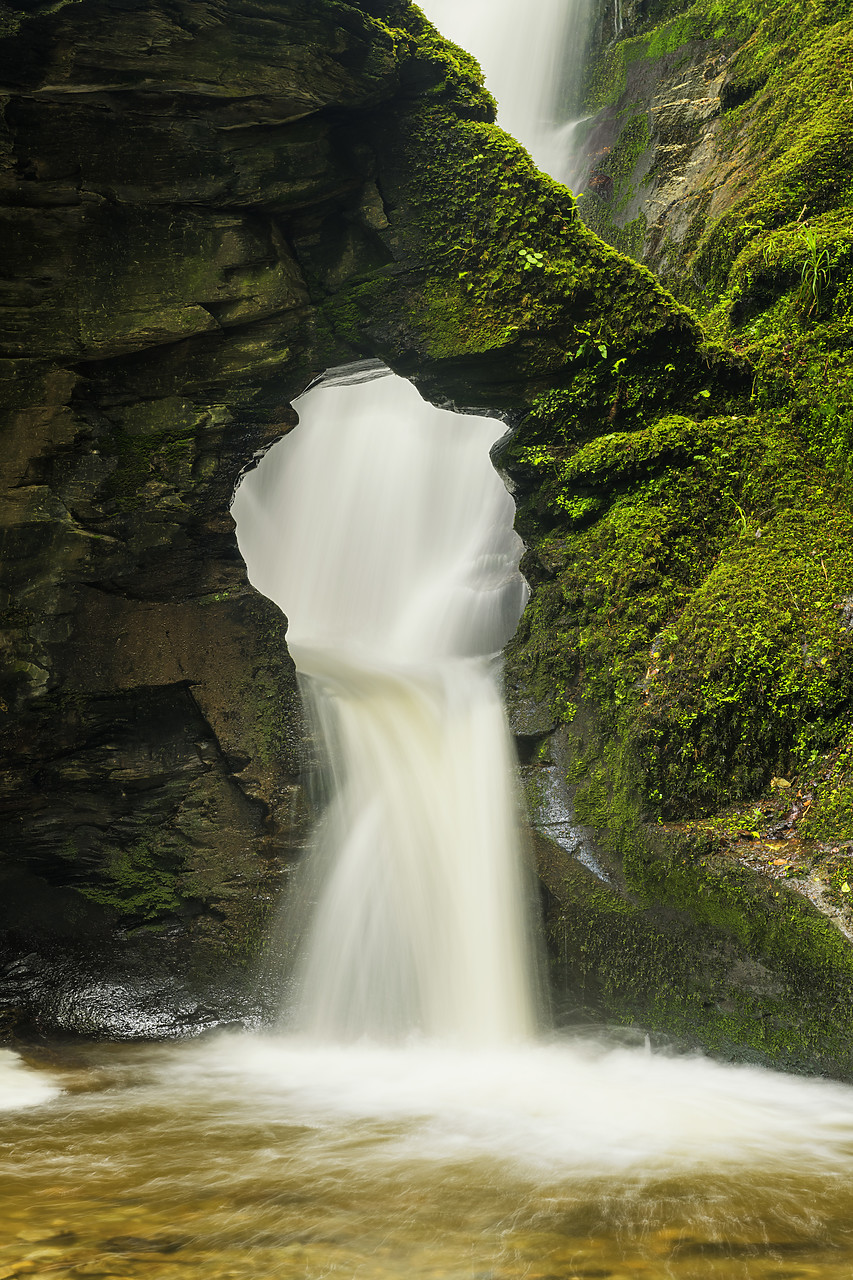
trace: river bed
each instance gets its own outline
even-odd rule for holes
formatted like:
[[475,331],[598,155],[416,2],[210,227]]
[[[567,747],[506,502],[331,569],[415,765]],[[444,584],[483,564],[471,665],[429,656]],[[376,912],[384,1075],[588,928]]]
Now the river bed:
[[228,1035],[171,1046],[88,1045],[30,1052],[23,1068],[5,1050],[0,1079],[4,1110],[1,1179],[0,1276],[108,1276],[158,1280],[313,1280],[329,1276],[385,1280],[412,1277],[488,1280],[650,1277],[849,1280],[853,1265],[853,1091],[845,1086],[582,1039],[489,1050],[412,1043],[399,1049],[356,1044],[343,1048],[267,1036]]

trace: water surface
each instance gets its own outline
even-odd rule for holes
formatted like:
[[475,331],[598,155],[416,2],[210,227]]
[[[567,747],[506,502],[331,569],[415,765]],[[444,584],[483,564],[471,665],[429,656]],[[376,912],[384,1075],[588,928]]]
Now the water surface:
[[29,1074],[34,1094],[3,1113],[0,1276],[230,1277],[234,1280],[437,1277],[456,1280],[567,1277],[668,1277],[691,1280],[816,1277],[848,1280],[853,1268],[853,1090],[843,1086],[585,1040],[482,1051],[433,1045],[323,1047],[294,1039],[240,1035],[166,1047],[94,1046],[65,1051]]

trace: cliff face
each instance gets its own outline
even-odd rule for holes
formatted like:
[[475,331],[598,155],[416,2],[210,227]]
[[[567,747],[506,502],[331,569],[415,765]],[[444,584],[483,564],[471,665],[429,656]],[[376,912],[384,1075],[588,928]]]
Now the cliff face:
[[2,907],[9,1016],[116,1034],[171,1031],[246,1012],[240,964],[255,953],[285,865],[303,838],[306,806],[299,780],[303,736],[283,617],[247,583],[227,507],[241,468],[295,423],[289,401],[325,368],[368,354],[414,376],[435,396],[516,412],[572,373],[574,353],[589,335],[660,370],[659,398],[678,402],[710,378],[715,387],[738,382],[734,364],[707,368],[696,323],[642,270],[593,240],[576,219],[571,196],[536,172],[523,151],[492,125],[493,106],[468,55],[443,43],[408,2],[346,4],[331,0],[68,0],[58,3],[0,5],[3,102],[0,149],[2,385],[5,410],[2,511]]
[[540,398],[503,457],[516,482],[533,599],[510,651],[509,673],[530,755],[532,800],[548,830],[556,779],[587,829],[606,879],[550,871],[552,937],[576,988],[611,1014],[698,1038],[717,1049],[850,1075],[853,812],[852,718],[853,474],[851,470],[850,73],[853,68],[853,22],[840,4],[766,4],[761,0],[648,0],[623,6],[623,28],[614,38],[612,4],[604,5],[590,60],[586,159],[580,166],[580,213],[601,234],[651,265],[697,314],[709,336],[742,358],[750,371],[746,395],[723,403],[714,387],[698,388],[686,412],[630,411],[631,393],[614,363],[606,389],[596,389],[597,354],[586,350],[571,388]]

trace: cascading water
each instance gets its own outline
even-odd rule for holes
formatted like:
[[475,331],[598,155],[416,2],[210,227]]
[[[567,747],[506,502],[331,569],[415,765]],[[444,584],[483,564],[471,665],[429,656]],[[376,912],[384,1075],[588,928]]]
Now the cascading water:
[[291,1021],[327,1039],[398,1035],[413,1031],[479,1042],[500,1042],[529,1035],[533,1024],[525,891],[517,842],[511,748],[492,664],[518,622],[526,590],[517,568],[521,545],[512,531],[513,503],[489,462],[488,449],[501,432],[495,421],[447,414],[425,403],[409,383],[387,376],[365,386],[319,389],[305,398],[301,427],[282,443],[240,489],[235,504],[240,541],[255,584],[289,611],[289,646],[331,764],[332,792],[287,930],[291,934],[309,902],[314,902],[297,967]]
[[431,0],[421,7],[444,35],[477,55],[485,74],[487,85],[498,101],[498,123],[526,146],[542,169],[561,181],[568,181],[573,169],[573,139],[578,122],[573,117],[579,97],[584,58],[593,15],[593,0],[537,0],[523,4],[518,0]]
[[[490,663],[513,632],[524,601],[510,500],[491,468],[487,452],[499,432],[492,422],[441,414],[398,378],[358,387],[320,391],[306,398],[301,430],[276,449],[242,485],[234,504],[240,541],[254,584],[283,608],[290,618],[289,641],[319,733],[329,750],[333,794],[317,833],[317,847],[286,923],[287,935],[298,934],[298,915],[311,913],[293,976],[292,1021],[324,1037],[401,1034],[412,1031],[497,1043],[529,1034],[534,1024],[526,897],[517,842],[511,748]],[[434,0],[427,11],[443,31],[482,55],[506,125],[545,161],[557,143],[556,105],[588,18],[590,0],[543,0],[521,20],[518,4],[472,3],[462,7]]]
[[[305,398],[302,426],[244,481],[233,504],[240,542],[254,584],[283,608],[290,620],[289,641],[320,738],[328,749],[332,795],[317,832],[315,852],[291,901],[283,933],[299,941],[288,1004],[289,1022],[322,1037],[397,1036],[414,1031],[492,1044],[528,1036],[535,1024],[530,940],[515,814],[512,752],[491,664],[516,627],[524,599],[510,500],[490,464],[487,451],[500,431],[493,422],[445,414],[422,401],[408,383],[389,377],[363,386],[320,390]],[[518,4],[452,6],[436,0],[427,9],[439,26],[468,47],[480,47],[505,125],[540,154],[554,150],[556,103],[572,58],[591,0],[542,0],[521,22]]]

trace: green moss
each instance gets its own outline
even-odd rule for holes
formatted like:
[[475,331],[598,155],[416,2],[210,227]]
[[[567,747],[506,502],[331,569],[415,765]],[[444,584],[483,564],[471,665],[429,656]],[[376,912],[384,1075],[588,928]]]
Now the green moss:
[[[469,110],[466,100],[451,96],[420,96],[395,126],[392,163],[379,175],[385,201],[397,214],[391,244],[394,261],[369,265],[343,289],[330,290],[322,280],[310,281],[329,334],[363,348],[366,328],[395,311],[410,314],[417,327],[417,349],[422,363],[462,361],[474,353],[512,352],[532,382],[571,360],[573,382],[581,383],[587,361],[580,354],[602,344],[624,361],[633,351],[655,347],[659,362],[696,364],[701,337],[694,320],[644,270],[597,241],[578,220],[574,198],[568,190],[537,170],[526,150],[483,116]],[[408,74],[417,77],[430,63],[435,37],[414,24]],[[638,121],[626,126],[625,153],[640,146]],[[636,402],[643,396],[638,370],[630,393]],[[411,340],[400,352],[403,366],[413,360]],[[601,397],[607,377],[592,375]]]
[[649,33],[612,43],[606,46],[601,57],[593,65],[591,77],[587,92],[587,109],[592,112],[617,102],[626,91],[628,70],[631,64],[643,59],[657,59],[680,48],[699,32],[701,20],[696,9],[655,26]]
[[[847,1077],[852,1073],[853,952],[836,926],[779,881],[769,881],[719,852],[716,838],[672,832],[644,824],[644,801],[629,742],[616,740],[596,712],[585,703],[568,737],[561,763],[569,781],[577,784],[574,801],[578,820],[596,828],[604,863],[622,868],[613,885],[607,886],[564,857],[545,856],[546,880],[555,900],[548,922],[557,980],[592,1015],[656,1030],[717,1052],[793,1069],[819,1070]],[[847,874],[839,863],[837,877]]]
[[[649,799],[668,815],[705,811],[761,789],[773,771],[782,773],[804,767],[837,738],[853,700],[853,646],[838,611],[853,586],[853,514],[831,481],[790,432],[738,416],[697,421],[673,414],[641,432],[608,434],[580,447],[529,445],[523,428],[503,462],[527,486],[535,457],[536,497],[521,507],[520,526],[550,575],[538,581],[535,561],[527,570],[537,589],[510,652],[511,672],[528,683],[540,699],[579,680],[619,732],[634,742],[638,775]],[[602,506],[582,528],[567,496],[582,493],[591,487]],[[530,430],[538,438],[542,423],[536,420]]]
[[[831,755],[828,769],[818,785],[811,809],[802,823],[802,833],[807,839],[829,841],[853,841],[853,729],[852,727]],[[833,885],[837,894],[841,894],[843,883],[853,887],[853,870],[848,859],[836,868]],[[845,893],[853,893],[853,888],[848,888]]]
[[[616,893],[574,876],[564,884],[565,910],[552,910],[547,924],[557,983],[596,1018],[648,1029],[722,1055],[787,1069],[813,1071],[849,1078],[853,1065],[851,1058],[850,976],[842,936],[801,901],[786,918],[784,906],[770,906],[755,893],[750,908],[764,918],[775,912],[777,938],[784,941],[780,954],[768,955],[757,945],[750,949],[723,927],[695,924],[688,913],[632,906]],[[807,941],[820,952],[816,967],[824,978],[818,991],[810,980],[814,968],[802,959]]]
[[[849,150],[853,24],[832,5],[801,7],[800,17],[767,4],[699,4],[688,15],[697,34],[733,33],[749,40],[732,66],[732,84],[751,87],[748,100],[727,113],[723,135],[761,159],[756,179],[714,227],[693,237],[686,251],[699,244],[690,268],[702,274],[714,303],[705,313],[713,339],[743,352],[754,368],[751,400],[730,403],[736,413],[703,418],[718,403],[719,387],[690,387],[692,428],[648,426],[650,408],[675,403],[677,394],[657,369],[650,375],[660,398],[640,397],[633,422],[610,388],[598,393],[591,368],[567,391],[543,399],[519,434],[514,475],[529,489],[531,449],[540,450],[535,496],[522,507],[521,526],[534,548],[544,546],[555,579],[533,607],[514,653],[539,689],[577,679],[599,700],[613,727],[634,744],[641,787],[665,814],[704,812],[760,790],[772,771],[803,770],[842,735],[853,692],[847,631],[838,624],[838,606],[853,590],[851,555],[851,358],[853,354]],[[604,58],[603,69],[648,50],[657,36],[651,31]],[[601,505],[586,523],[563,518],[591,493]],[[630,428],[583,441],[595,431],[593,405],[599,417]],[[658,33],[665,44],[675,28],[670,23]]]
[[[434,82],[426,91],[426,97],[451,98],[456,111],[465,110],[475,118],[493,120],[497,109],[493,96],[486,90],[482,72],[478,63],[472,55],[440,34],[419,9],[413,6],[407,11],[405,32],[396,31],[395,35],[408,39],[409,67],[405,69],[423,94],[425,70],[433,73]],[[417,43],[410,43],[413,35]]]
[[[185,902],[178,893],[176,873],[182,865],[182,859],[176,847],[176,835],[170,830],[158,828],[129,847],[114,849],[101,869],[98,881],[81,887],[80,893],[91,901],[115,910],[122,918],[149,922],[185,913]],[[75,859],[80,860],[75,850]]]
[[761,789],[772,773],[798,772],[838,737],[849,710],[853,688],[853,653],[847,632],[839,625],[837,603],[853,578],[853,516],[836,509],[817,485],[801,508],[781,511],[760,526],[747,522],[737,543],[727,548],[673,625],[662,630],[657,641],[659,651],[636,730],[649,770],[648,776],[665,814],[720,804]]
[[[632,62],[672,51],[683,38],[741,40],[726,77],[723,116],[714,137],[742,181],[721,217],[709,223],[712,198],[701,199],[684,241],[667,249],[679,295],[698,305],[709,341],[743,357],[744,383],[711,356],[704,372],[648,349],[627,355],[589,324],[589,343],[572,351],[572,380],[539,396],[503,456],[519,492],[519,527],[529,547],[524,566],[534,594],[507,656],[510,685],[588,708],[573,722],[565,768],[579,820],[596,830],[605,864],[614,867],[614,890],[573,881],[551,919],[552,945],[589,1007],[728,1053],[849,1076],[853,953],[838,927],[776,878],[771,853],[762,874],[727,853],[745,823],[770,826],[756,808],[773,774],[793,778],[804,847],[779,876],[810,876],[819,896],[848,919],[853,888],[853,775],[850,730],[853,702],[853,184],[851,173],[853,22],[837,3],[780,5],[748,0],[654,1],[645,9],[648,25],[600,56],[592,99],[624,106],[623,136],[597,169],[603,189],[583,197],[578,210],[610,242],[639,253],[644,225],[626,233],[616,224],[641,203],[637,183],[647,166],[642,107],[622,97]],[[691,818],[691,838],[660,823]]]
[[690,266],[694,274],[714,289],[725,289],[733,262],[749,243],[772,231],[838,210],[850,211],[853,187],[848,161],[853,115],[849,84],[853,68],[853,21],[835,5],[801,5],[799,18],[790,8],[775,9],[761,19],[753,36],[744,46],[733,65],[731,97],[737,98],[740,84],[748,99],[725,115],[719,145],[738,151],[742,162],[755,164],[755,178],[730,208],[704,233]]
[[701,430],[695,422],[680,416],[671,416],[660,421],[646,430],[632,433],[609,433],[582,447],[563,464],[559,478],[563,484],[569,485],[579,482],[586,484],[606,484],[611,488],[616,478],[657,468],[679,457],[692,457],[697,450]]

